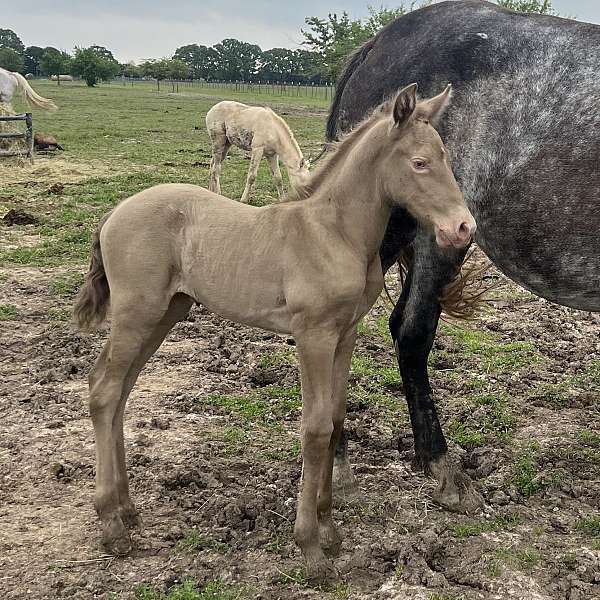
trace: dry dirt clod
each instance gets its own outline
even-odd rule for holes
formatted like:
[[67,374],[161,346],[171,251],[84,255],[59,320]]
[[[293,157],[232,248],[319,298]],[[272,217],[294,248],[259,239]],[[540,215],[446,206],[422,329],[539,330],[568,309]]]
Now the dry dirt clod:
[[34,216],[22,209],[11,209],[3,216],[3,222],[8,226],[17,225],[21,225],[36,224],[40,221]]

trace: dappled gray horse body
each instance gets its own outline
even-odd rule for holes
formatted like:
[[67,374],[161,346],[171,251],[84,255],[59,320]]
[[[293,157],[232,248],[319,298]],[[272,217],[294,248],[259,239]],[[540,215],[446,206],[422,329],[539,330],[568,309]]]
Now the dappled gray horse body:
[[400,18],[376,37],[363,62],[355,69],[344,88],[329,131],[346,130],[362,119],[367,111],[404,83],[417,80],[425,96],[447,80],[455,87],[455,99],[441,126],[441,133],[452,155],[454,172],[478,224],[476,240],[503,273],[536,294],[573,308],[600,311],[600,128],[600,53],[600,26],[546,16],[518,14],[485,2],[469,0],[461,2],[444,2]]
[[[327,127],[330,140],[350,129],[394,89],[416,79],[425,96],[446,80],[454,84],[455,98],[440,125],[440,132],[451,154],[455,175],[478,225],[475,240],[506,275],[529,290],[556,303],[591,311],[600,311],[600,155],[600,54],[600,26],[547,16],[516,13],[480,0],[466,0],[436,4],[410,13],[393,22],[351,56],[339,80]],[[415,463],[439,478],[438,500],[452,508],[465,511],[481,503],[467,478],[450,465],[427,374],[427,364],[442,306],[443,289],[453,280],[465,253],[436,248],[431,235],[415,226],[412,239],[406,239],[406,214],[398,210],[390,221],[380,253],[384,270],[390,267],[403,251],[409,258],[409,270],[402,294],[389,321],[395,345],[415,439]],[[344,447],[340,447],[337,466],[340,473],[348,473]]]

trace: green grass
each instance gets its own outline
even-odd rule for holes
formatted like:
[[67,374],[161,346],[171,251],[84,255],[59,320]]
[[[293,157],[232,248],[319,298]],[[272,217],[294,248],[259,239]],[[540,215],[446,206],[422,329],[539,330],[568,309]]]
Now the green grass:
[[589,430],[586,429],[579,431],[578,436],[580,441],[588,445],[596,447],[600,447],[600,434]]
[[600,516],[593,516],[580,519],[577,524],[576,529],[588,535],[594,537],[600,537]]
[[17,317],[17,308],[13,305],[0,305],[0,321],[4,321],[15,320]]
[[529,547],[517,548],[510,546],[512,547],[500,547],[495,549],[494,553],[498,560],[502,563],[518,569],[525,572],[529,572],[541,562],[542,556],[539,550]]
[[196,554],[204,550],[212,550],[224,555],[230,551],[230,547],[228,544],[217,541],[202,535],[195,529],[191,529],[186,534],[177,544],[177,549],[188,554]]
[[249,599],[253,597],[253,590],[246,586],[242,587],[238,586],[230,586],[218,581],[209,582],[205,586],[200,587],[190,580],[173,587],[166,594],[160,591],[153,584],[142,584],[138,586],[135,592],[135,596],[136,600],[238,600]]
[[[6,194],[0,202],[0,209],[9,209],[26,199],[32,212],[40,216],[40,223],[32,229],[42,237],[38,245],[25,244],[16,248],[0,247],[0,264],[46,267],[87,263],[91,234],[102,215],[120,200],[155,184],[169,182],[184,182],[207,186],[211,148],[204,124],[205,114],[214,103],[225,98],[272,104],[284,115],[306,156],[319,151],[323,139],[325,112],[315,115],[314,108],[323,108],[328,104],[319,99],[240,95],[224,90],[184,90],[179,94],[172,94],[166,89],[158,93],[153,85],[124,86],[116,84],[105,84],[93,89],[79,83],[57,86],[51,82],[37,81],[33,84],[39,93],[54,100],[61,109],[55,113],[35,112],[35,129],[56,136],[65,148],[60,159],[90,166],[92,177],[79,184],[69,184],[70,175],[67,169],[64,176],[65,190],[58,200],[47,195],[48,182],[42,180],[31,186],[6,186]],[[248,165],[244,151],[233,149],[223,168],[222,177],[223,194],[238,199],[244,188]],[[251,202],[258,205],[270,203],[276,199],[276,191],[266,161],[262,161]],[[24,110],[26,106],[18,100],[14,103],[17,111]],[[297,110],[302,106],[308,106],[312,112]],[[295,109],[285,111],[286,104]]]
[[516,421],[506,395],[494,393],[483,393],[468,396],[464,399],[465,409],[462,415],[451,419],[447,425],[448,436],[456,443],[465,448],[479,447],[491,442],[497,441],[508,442],[513,432]]
[[458,346],[460,353],[463,357],[472,357],[478,361],[481,369],[485,373],[514,371],[541,362],[542,357],[531,342],[500,342],[498,337],[489,332],[461,328],[444,322],[440,329],[442,333],[453,338]]
[[295,360],[295,351],[290,349],[289,351],[269,352],[262,354],[257,364],[260,368],[267,369],[283,365],[294,364]]
[[490,521],[471,522],[462,524],[451,525],[449,528],[450,533],[455,537],[461,539],[478,536],[484,533],[497,532],[509,530],[520,523],[520,519],[515,516],[500,516]]
[[56,277],[50,281],[49,286],[50,292],[54,295],[64,298],[73,298],[83,284],[84,278],[83,273],[68,273]]

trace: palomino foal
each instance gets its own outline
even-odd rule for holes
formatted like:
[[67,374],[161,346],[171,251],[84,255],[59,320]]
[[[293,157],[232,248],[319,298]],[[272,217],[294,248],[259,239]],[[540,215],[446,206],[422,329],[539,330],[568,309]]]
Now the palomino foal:
[[292,132],[284,120],[269,108],[248,106],[234,101],[222,101],[213,106],[206,115],[206,125],[213,149],[213,157],[211,162],[209,180],[209,189],[214,192],[220,194],[220,175],[222,163],[232,145],[252,153],[246,184],[241,201],[247,204],[257,175],[260,162],[263,156],[267,158],[280,200],[284,193],[283,182],[279,166],[279,156],[287,169],[291,185],[295,188],[305,183],[309,176],[309,163],[304,157]]
[[103,526],[103,542],[110,552],[123,554],[130,550],[129,528],[137,523],[137,514],[129,495],[123,440],[123,414],[127,398],[142,368],[175,323],[185,317],[194,300],[233,321],[295,336],[301,372],[303,406],[301,430],[303,474],[294,535],[304,555],[308,578],[321,581],[333,572],[324,552],[336,553],[341,542],[332,519],[332,469],[335,449],[345,418],[348,374],[359,321],[366,314],[382,290],[383,276],[378,252],[393,207],[402,206],[434,234],[439,245],[462,247],[469,243],[476,226],[455,181],[441,139],[432,125],[450,100],[449,89],[433,99],[417,103],[415,83],[380,108],[345,139],[304,189],[302,202],[287,202],[259,208],[238,203],[196,186],[179,184],[158,185],[123,201],[103,220],[94,238],[90,269],[75,306],[75,316],[82,329],[91,329],[104,320],[110,298],[113,319],[110,336],[90,374],[90,410],[95,431],[97,457],[95,506]]

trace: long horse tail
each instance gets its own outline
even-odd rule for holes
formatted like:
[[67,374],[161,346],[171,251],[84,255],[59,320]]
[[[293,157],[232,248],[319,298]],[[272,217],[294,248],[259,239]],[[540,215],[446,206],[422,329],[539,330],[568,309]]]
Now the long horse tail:
[[59,109],[53,101],[45,98],[36,93],[27,80],[19,73],[14,72],[12,73],[16,80],[19,88],[20,88],[26,100],[31,104],[40,108],[51,111],[55,111]]
[[90,264],[84,283],[77,296],[74,307],[73,314],[75,322],[80,330],[90,332],[94,331],[105,321],[109,305],[110,295],[110,287],[106,276],[100,241],[101,230],[111,213],[108,213],[100,222],[93,236]]
[[[471,260],[478,249],[472,248],[465,257],[453,280],[445,286],[439,299],[442,310],[445,315],[454,319],[465,320],[470,320],[476,317],[485,305],[490,301],[489,293],[501,284],[500,280],[487,284],[484,277],[492,265],[489,259],[482,261]],[[401,282],[404,283],[407,274],[413,263],[413,249],[409,246],[403,250],[398,261]]]
[[338,133],[338,125],[339,111],[341,100],[345,87],[357,68],[363,63],[374,44],[376,37],[373,37],[350,54],[347,58],[341,73],[337,81],[334,98],[331,105],[326,128],[326,136],[328,141],[336,141]]

